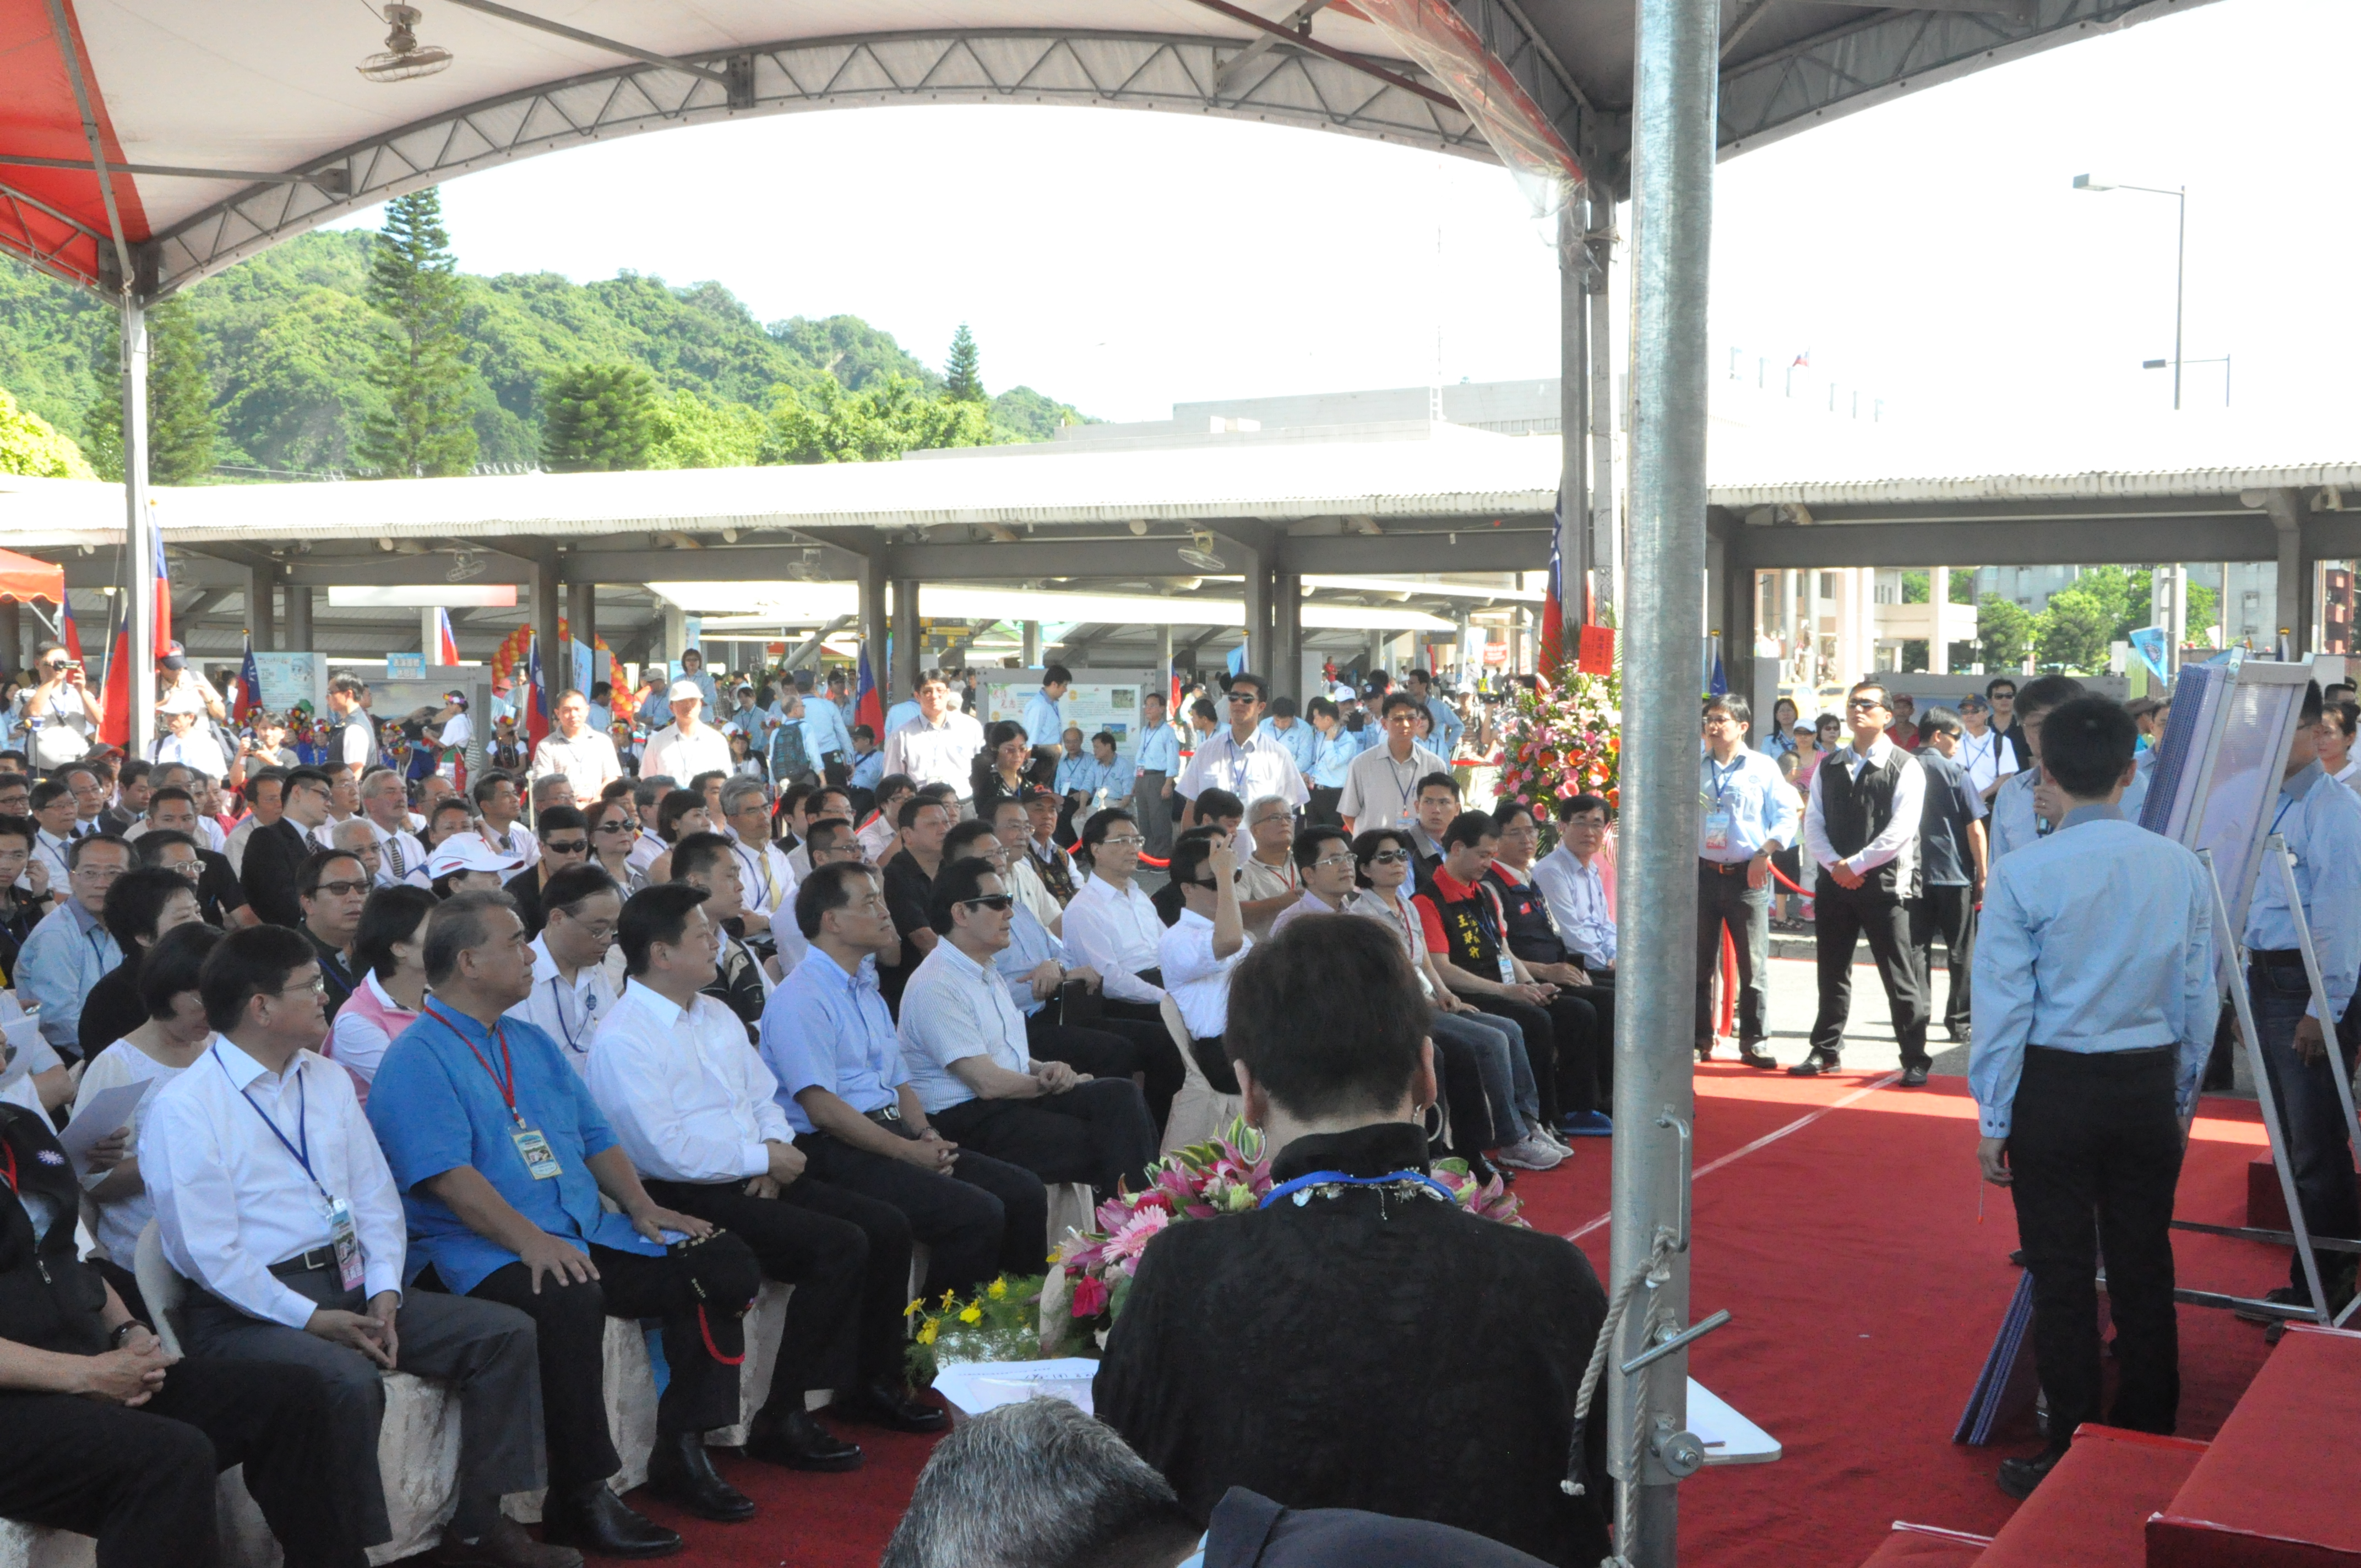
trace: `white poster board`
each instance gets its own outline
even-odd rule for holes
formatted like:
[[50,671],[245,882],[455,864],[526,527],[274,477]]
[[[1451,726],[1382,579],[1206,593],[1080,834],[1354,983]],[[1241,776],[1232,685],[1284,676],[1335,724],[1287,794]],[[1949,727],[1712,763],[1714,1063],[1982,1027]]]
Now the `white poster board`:
[[[1103,730],[1115,736],[1117,754],[1128,762],[1137,751],[1142,720],[1141,708],[1144,694],[1157,690],[1155,674],[1148,671],[1105,671],[1091,669],[1079,672],[1059,707],[1066,726],[1081,728],[1086,740]],[[1039,690],[1041,670],[1005,669],[979,671],[979,719],[987,726],[1003,719],[1023,723],[1027,705]],[[1060,737],[1027,735],[1034,745],[1061,744]]]
[[256,665],[261,707],[281,714],[301,704],[308,704],[314,714],[324,712],[328,671],[325,656],[313,652],[257,652],[252,656]]

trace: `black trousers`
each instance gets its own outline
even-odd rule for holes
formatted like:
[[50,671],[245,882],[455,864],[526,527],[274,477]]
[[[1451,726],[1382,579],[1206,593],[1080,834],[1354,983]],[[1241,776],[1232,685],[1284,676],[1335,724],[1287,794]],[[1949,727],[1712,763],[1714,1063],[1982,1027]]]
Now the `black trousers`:
[[1303,816],[1303,826],[1342,826],[1343,818],[1338,809],[1343,791],[1341,787],[1315,786],[1310,789],[1308,805]]
[[1911,944],[1917,956],[1918,973],[1923,979],[1930,1010],[1935,941],[1939,938],[1946,951],[1949,977],[1944,1022],[1948,1034],[1955,1040],[1967,1040],[1971,1028],[1971,970],[1976,916],[1972,888],[1966,885],[1927,886],[1921,897],[1909,904]]
[[1811,1050],[1833,1054],[1840,1051],[1849,1012],[1852,961],[1859,938],[1866,936],[1885,991],[1904,1066],[1925,1065],[1930,1060],[1926,1050],[1928,1013],[1925,984],[1910,938],[1909,913],[1901,902],[1876,902],[1842,896],[1828,879],[1822,877],[1815,901],[1819,1008],[1810,1039]]
[[1085,1182],[1100,1202],[1114,1195],[1119,1182],[1127,1180],[1135,1191],[1145,1187],[1144,1168],[1158,1157],[1159,1135],[1138,1087],[1126,1077],[1096,1078],[1065,1091],[1028,1100],[972,1100],[930,1114],[936,1128],[963,1147],[1025,1168],[1047,1183]]
[[1738,993],[1736,1010],[1740,1041],[1750,1047],[1766,1037],[1769,916],[1772,886],[1749,888],[1745,861],[1728,872],[1701,858],[1698,877],[1695,1046],[1708,1047],[1718,1035],[1712,1006],[1713,986],[1719,971],[1723,931],[1728,929],[1733,947]]
[[[592,1244],[587,1249],[599,1278],[562,1286],[545,1278],[537,1294],[525,1264],[513,1262],[485,1277],[467,1294],[514,1307],[535,1320],[550,1485],[555,1492],[605,1480],[622,1467],[608,1426],[603,1390],[603,1352],[606,1317],[659,1319],[669,1378],[658,1404],[658,1433],[670,1436],[734,1426],[740,1419],[739,1366],[719,1358],[713,1337],[724,1311],[717,1307],[701,1317],[684,1254],[653,1256]],[[756,1266],[743,1241],[724,1234],[703,1245],[740,1250],[749,1272]],[[742,1339],[732,1332],[723,1354],[742,1355]]]
[[1500,996],[1471,994],[1464,997],[1485,1013],[1516,1021],[1523,1032],[1543,1119],[1553,1128],[1567,1115],[1596,1111],[1600,1107],[1602,1091],[1611,1094],[1612,1074],[1611,1052],[1599,1047],[1598,1012],[1592,1003],[1569,989],[1542,1005]]
[[[776,1199],[750,1196],[741,1182],[702,1184],[647,1179],[647,1189],[659,1203],[722,1226],[748,1245],[767,1278],[794,1286],[763,1409],[784,1416],[803,1409],[806,1391],[848,1387],[869,1370],[860,1354],[882,1306],[889,1336],[897,1331],[908,1277],[909,1249],[907,1223],[889,1205],[829,1189],[807,1178],[789,1184]],[[881,1302],[876,1268],[871,1264],[869,1228],[831,1211],[854,1207],[877,1212],[867,1217],[876,1227],[901,1232],[899,1277],[888,1275]],[[793,1202],[785,1194],[810,1188]]]
[[0,1516],[95,1537],[97,1568],[212,1568],[217,1560],[215,1476],[242,1463],[247,1487],[285,1552],[288,1568],[360,1568],[366,1555],[344,1520],[325,1381],[310,1368],[272,1363],[191,1357],[175,1364],[153,1398],[136,1409],[65,1395],[0,1392]]
[[1090,1025],[1064,1025],[1053,1020],[1054,1002],[1027,1020],[1027,1050],[1036,1059],[1059,1061],[1098,1078],[1126,1078],[1138,1081],[1159,1135],[1168,1122],[1171,1102],[1186,1080],[1178,1047],[1159,1016],[1151,1021],[1106,1014]]
[[2029,1047],[2015,1100],[2008,1151],[2020,1238],[2034,1283],[2036,1366],[2049,1402],[2051,1431],[2061,1438],[2101,1416],[2101,1360],[2095,1276],[2103,1257],[2119,1377],[2110,1424],[2166,1434],[2174,1428],[2179,1394],[2177,1324],[2169,1223],[2182,1156],[2173,1051],[2164,1048],[2086,1055]]
[[1042,1272],[1047,1251],[1047,1195],[1040,1179],[1024,1168],[963,1148],[950,1176],[851,1146],[826,1133],[812,1133],[796,1140],[808,1159],[807,1174],[829,1184],[888,1203],[906,1216],[912,1237],[930,1249],[925,1295],[939,1296],[947,1289],[965,1294],[1000,1272],[1024,1277]]

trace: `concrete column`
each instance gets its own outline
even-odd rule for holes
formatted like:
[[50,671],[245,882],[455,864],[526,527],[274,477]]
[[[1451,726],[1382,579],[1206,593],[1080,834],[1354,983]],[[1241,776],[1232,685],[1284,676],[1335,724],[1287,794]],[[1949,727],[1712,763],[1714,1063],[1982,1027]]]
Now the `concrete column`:
[[1025,620],[1021,624],[1020,666],[1027,669],[1039,668],[1042,663],[1041,623],[1037,620]]
[[2289,637],[2299,658],[2308,644],[2312,578],[2311,563],[2303,556],[2301,534],[2304,498],[2299,490],[2280,489],[2268,492],[2266,505],[2277,531],[2276,605],[2270,637],[2275,648],[2264,656],[2276,657],[2276,641],[2280,633]]
[[[1721,638],[1720,651],[1730,688],[1752,699],[1753,663],[1759,598],[1756,571],[1745,558],[1742,540],[1734,538],[1723,546],[1722,598],[1716,608]],[[1754,732],[1759,737],[1762,731],[1762,718],[1756,719]]]
[[1244,554],[1244,605],[1246,670],[1273,680],[1272,612],[1273,577],[1260,553],[1233,547],[1236,554]]
[[[571,685],[572,661],[566,639],[560,635],[563,591],[555,557],[546,556],[535,562],[531,572],[532,612],[541,666],[541,700],[544,718],[555,716],[556,694]],[[525,727],[518,725],[521,737]]]
[[434,607],[422,607],[419,611],[420,630],[420,648],[425,658],[426,663],[431,667],[440,663],[438,644],[440,640],[439,633],[438,609]]
[[1169,692],[1164,688],[1169,685],[1173,660],[1173,629],[1170,623],[1159,625],[1157,631],[1158,652],[1157,668],[1164,685],[1158,688],[1169,696]]
[[885,653],[888,627],[885,574],[875,551],[883,548],[873,544],[871,550],[863,551],[854,566],[857,592],[859,631],[873,681],[876,684],[883,708],[890,707],[895,696],[888,695],[892,673],[887,667]]
[[244,608],[245,629],[252,635],[254,647],[258,651],[274,651],[280,646],[277,636],[278,620],[276,599],[278,575],[274,567],[255,565],[245,572]]
[[661,639],[653,658],[670,662],[676,665],[686,644],[686,612],[676,605],[667,601],[663,605]]
[[1291,572],[1274,573],[1271,607],[1273,652],[1270,674],[1273,694],[1292,696],[1300,704],[1303,701],[1301,612],[1302,594],[1301,576]]
[[12,674],[25,666],[22,645],[22,626],[19,603],[13,598],[0,602],[0,665]]
[[919,584],[915,578],[895,578],[892,585],[892,661],[895,672],[893,684],[895,700],[905,699],[917,690],[918,674],[924,665],[919,619]]
[[1943,630],[1943,620],[1950,589],[1950,568],[1938,566],[1929,569],[1929,598],[1935,620],[1935,630],[1929,641],[1928,672],[1935,674],[1948,674],[1948,647]]
[[290,582],[283,585],[285,606],[285,631],[283,645],[287,652],[316,651],[313,623],[313,588],[311,584]]
[[595,583],[577,582],[566,585],[566,612],[569,638],[595,649],[598,633]]

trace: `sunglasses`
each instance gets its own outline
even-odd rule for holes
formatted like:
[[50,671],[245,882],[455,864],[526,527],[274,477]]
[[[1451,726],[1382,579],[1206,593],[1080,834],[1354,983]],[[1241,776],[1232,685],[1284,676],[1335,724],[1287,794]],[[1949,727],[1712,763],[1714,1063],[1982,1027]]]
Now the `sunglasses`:
[[555,854],[578,854],[587,852],[588,846],[588,839],[580,840],[544,840],[545,851]]
[[630,833],[635,831],[635,825],[628,821],[620,820],[610,820],[598,825],[593,831],[604,833]]
[[1389,865],[1406,864],[1412,858],[1409,852],[1397,850],[1380,851],[1371,856],[1369,863]]
[[961,901],[961,907],[979,907],[994,912],[1006,912],[1012,908],[1014,901],[1010,894],[1001,894],[981,896]]
[[338,896],[348,896],[366,892],[372,885],[367,880],[338,880],[335,881],[324,881],[317,884],[316,893]]
[[1259,701],[1259,697],[1248,693],[1226,693],[1226,701],[1232,704],[1241,704],[1251,705]]

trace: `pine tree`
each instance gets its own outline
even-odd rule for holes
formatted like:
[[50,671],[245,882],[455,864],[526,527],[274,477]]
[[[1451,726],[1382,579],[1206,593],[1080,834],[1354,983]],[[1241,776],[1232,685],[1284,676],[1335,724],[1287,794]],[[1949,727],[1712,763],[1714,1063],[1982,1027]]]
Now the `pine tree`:
[[463,475],[472,470],[479,447],[469,412],[472,370],[463,358],[459,320],[460,291],[440,213],[439,191],[432,187],[391,201],[372,257],[368,291],[369,303],[392,323],[367,378],[384,397],[386,411],[365,420],[358,455],[389,477]]
[[987,400],[980,374],[980,359],[977,346],[967,324],[962,323],[955,333],[946,363],[946,398],[960,401],[982,402]]
[[[151,484],[183,485],[205,482],[214,466],[218,427],[204,346],[186,298],[174,294],[148,310],[148,478]],[[104,478],[119,481],[123,476],[120,331],[112,327],[103,334],[93,376],[101,391],[84,411],[82,445],[94,469]]]
[[574,365],[549,377],[543,387],[544,428],[542,449],[544,466],[555,472],[609,471],[647,467],[657,438],[655,386],[646,371],[627,363]]

